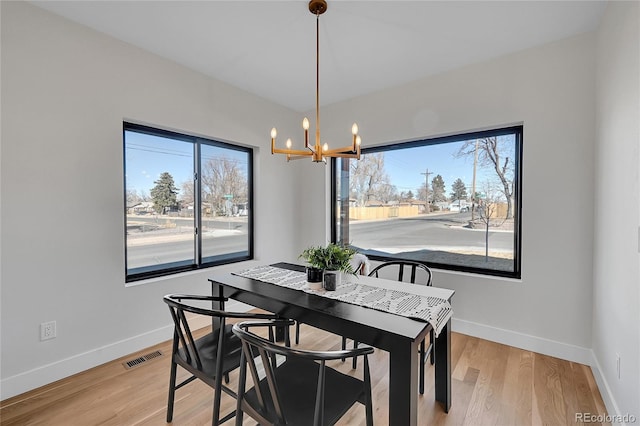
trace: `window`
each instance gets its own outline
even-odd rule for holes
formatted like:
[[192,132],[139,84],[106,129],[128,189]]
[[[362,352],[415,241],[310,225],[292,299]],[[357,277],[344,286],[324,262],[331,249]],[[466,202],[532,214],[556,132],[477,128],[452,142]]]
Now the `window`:
[[231,144],[124,122],[125,204],[126,278],[127,282],[245,260],[253,258],[252,150]]
[[523,126],[512,127],[445,137],[435,138],[362,149],[361,159],[332,159],[333,240],[354,247],[374,260],[410,259],[423,262],[435,268],[507,277],[520,278],[521,198],[522,173],[521,169]]

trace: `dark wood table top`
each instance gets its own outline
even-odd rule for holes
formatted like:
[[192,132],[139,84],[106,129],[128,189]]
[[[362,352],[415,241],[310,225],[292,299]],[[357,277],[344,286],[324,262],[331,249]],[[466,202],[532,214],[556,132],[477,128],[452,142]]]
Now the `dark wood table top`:
[[[421,341],[432,327],[428,323],[394,314],[323,297],[313,294],[227,273],[213,274],[209,279],[212,283],[219,283],[232,290],[224,292],[224,296],[244,302],[325,330],[343,335],[388,351],[399,340]],[[450,300],[454,291],[431,287],[419,286],[376,278],[361,276],[357,279],[366,284],[386,281],[394,286],[407,285],[413,289],[420,287],[420,292]],[[304,270],[303,266],[282,263],[272,265],[295,270]],[[382,335],[379,330],[385,330]]]

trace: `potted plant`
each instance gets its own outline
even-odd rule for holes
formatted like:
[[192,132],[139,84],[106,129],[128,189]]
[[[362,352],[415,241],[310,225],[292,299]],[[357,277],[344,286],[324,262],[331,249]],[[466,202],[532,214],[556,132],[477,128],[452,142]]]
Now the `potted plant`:
[[300,257],[307,261],[310,265],[307,270],[307,282],[313,282],[310,278],[317,279],[317,270],[323,271],[322,275],[325,289],[330,290],[335,290],[341,279],[341,273],[347,273],[354,274],[355,272],[351,264],[351,260],[356,253],[355,249],[330,242],[326,247],[318,246],[309,247],[303,251]]
[[320,246],[313,246],[304,250],[299,257],[305,260],[310,265],[306,267],[307,278],[310,288],[319,289],[322,287],[323,272],[325,267],[325,262],[324,247]]

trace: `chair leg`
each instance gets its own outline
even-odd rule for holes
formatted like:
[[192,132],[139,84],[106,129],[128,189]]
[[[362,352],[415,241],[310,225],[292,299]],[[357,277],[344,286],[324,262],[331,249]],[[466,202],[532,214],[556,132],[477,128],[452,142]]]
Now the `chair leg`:
[[[352,368],[355,369],[357,368],[357,357],[354,356],[352,362]],[[355,349],[357,349],[359,344],[358,342],[354,340],[353,347]]]
[[222,390],[221,387],[221,381],[216,379],[216,385],[214,388],[213,415],[212,413],[212,426],[216,426],[220,424],[220,418],[219,420],[220,415],[221,395]]
[[[341,350],[346,350],[347,338],[343,336],[342,337]],[[341,358],[342,362],[345,362],[345,358]]]
[[296,331],[295,342],[297,346],[299,343],[300,328],[300,324],[299,321],[296,321]]
[[285,327],[284,328],[284,342],[286,347],[291,347],[290,328],[291,327],[287,326]]
[[173,354],[172,356],[170,378],[169,392],[168,396],[167,413],[166,421],[169,423],[172,422],[173,412],[175,394],[176,386],[175,388],[176,383],[177,371],[177,364],[173,360]]
[[366,423],[367,426],[373,426],[373,406],[372,401],[371,388],[370,369],[368,361],[368,357],[366,354],[364,357],[364,375],[365,397]]
[[246,371],[247,365],[245,357],[244,346],[241,353],[240,366],[240,370],[239,374],[237,395],[236,402],[236,417],[235,426],[241,426],[243,422],[243,418],[242,403],[244,399],[245,390],[246,384]]

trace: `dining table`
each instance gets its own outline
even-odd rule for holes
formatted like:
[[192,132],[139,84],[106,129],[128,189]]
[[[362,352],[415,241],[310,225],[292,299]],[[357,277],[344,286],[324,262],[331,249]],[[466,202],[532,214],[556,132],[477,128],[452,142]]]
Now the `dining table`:
[[[418,391],[419,345],[437,323],[368,307],[354,302],[327,297],[325,291],[312,291],[278,285],[240,273],[219,272],[209,276],[212,295],[235,300],[323,330],[361,342],[389,353],[388,408],[389,425],[405,425],[412,426],[418,424]],[[451,405],[451,311],[438,325],[437,336],[434,343],[435,369],[435,398],[440,404],[444,412],[448,412]],[[341,285],[355,284],[417,295],[423,299],[442,300],[451,303],[454,290],[365,276],[349,276]],[[282,262],[268,266],[293,271],[304,271],[304,266]],[[217,302],[217,309],[224,309],[224,302]]]

